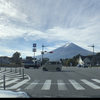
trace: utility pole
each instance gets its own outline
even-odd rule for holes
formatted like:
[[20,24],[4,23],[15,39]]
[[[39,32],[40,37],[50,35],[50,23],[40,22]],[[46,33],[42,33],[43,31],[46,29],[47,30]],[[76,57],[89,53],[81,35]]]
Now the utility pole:
[[34,62],[36,66],[35,60],[35,56],[36,48],[36,43],[34,43],[33,45],[34,49],[33,47],[34,57]]
[[88,46],[88,47],[92,47],[93,49],[93,67],[94,65],[94,46],[95,48],[94,43],[92,46]]

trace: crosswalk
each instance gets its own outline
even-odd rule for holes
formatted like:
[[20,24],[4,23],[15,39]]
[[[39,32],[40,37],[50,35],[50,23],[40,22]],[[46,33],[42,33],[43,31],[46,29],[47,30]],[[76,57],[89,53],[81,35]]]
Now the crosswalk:
[[52,85],[56,85],[58,88],[58,90],[68,90],[67,86],[68,88],[70,84],[71,86],[72,87],[76,90],[86,90],[85,85],[86,85],[91,88],[94,89],[100,89],[100,79],[93,79],[89,80],[89,81],[85,79],[81,79],[79,80],[80,82],[79,84],[76,80],[72,79],[68,79],[66,83],[64,80],[56,80],[56,83],[53,83],[51,79],[48,79],[43,82],[45,83],[41,83],[40,80],[35,80],[32,82],[27,86],[26,87],[25,89],[31,90],[29,89],[33,90],[31,89],[36,89],[34,88],[39,86],[37,85],[41,85],[41,89],[39,90],[50,90],[52,86]]
[[[43,80],[34,79],[34,81],[30,82],[30,80],[26,79],[20,81],[20,79],[12,79],[8,78],[7,80],[6,78],[6,89],[13,90],[20,90],[21,88],[26,90],[36,90],[34,89],[39,88],[39,90],[44,91],[50,91],[53,87],[51,86],[56,86],[58,91],[64,91],[62,90],[67,91],[69,90],[69,87],[73,88],[75,90],[79,91],[83,91],[88,89],[91,88],[97,90],[99,89],[100,91],[100,79],[88,79],[90,80],[84,79],[75,80],[73,79],[68,79],[64,80],[60,79],[56,80],[55,78],[55,82],[54,84],[54,80],[50,79],[47,79],[43,81]],[[0,89],[3,89],[3,82],[4,81],[0,80]],[[88,87],[90,88],[86,88],[87,87]],[[24,88],[23,87],[24,85]]]

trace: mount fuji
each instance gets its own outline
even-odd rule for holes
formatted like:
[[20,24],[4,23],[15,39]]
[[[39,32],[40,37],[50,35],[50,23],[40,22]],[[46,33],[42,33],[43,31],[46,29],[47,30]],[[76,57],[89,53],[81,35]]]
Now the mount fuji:
[[[52,55],[51,53],[47,53],[43,55],[43,59],[44,58],[49,58],[51,60],[59,60],[65,58],[72,58],[72,57],[77,55],[80,54],[83,56],[92,55],[93,55],[93,52],[86,50],[80,47],[73,43],[68,43],[70,44],[66,44],[54,50],[53,51]],[[42,56],[42,55],[38,56],[37,57],[37,58],[41,58]]]

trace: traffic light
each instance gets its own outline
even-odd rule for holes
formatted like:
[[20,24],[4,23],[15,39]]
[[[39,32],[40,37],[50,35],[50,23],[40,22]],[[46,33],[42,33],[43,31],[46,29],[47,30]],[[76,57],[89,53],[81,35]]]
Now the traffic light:
[[53,53],[53,51],[52,51],[48,53]]

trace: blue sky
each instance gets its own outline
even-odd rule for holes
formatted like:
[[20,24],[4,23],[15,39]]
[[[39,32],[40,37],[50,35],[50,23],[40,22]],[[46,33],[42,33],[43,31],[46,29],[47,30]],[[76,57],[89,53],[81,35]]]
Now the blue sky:
[[0,56],[9,56],[11,57],[16,51],[20,52],[23,58],[27,56],[33,56],[32,48],[33,44],[33,43],[37,43],[37,50],[36,55],[40,55],[41,53],[42,48],[42,44],[47,45],[49,45],[49,47],[45,47],[45,50],[50,51],[55,49],[65,44],[70,42],[74,43],[79,46],[83,47],[85,49],[92,51],[92,48],[88,47],[88,45],[95,45],[95,52],[100,52],[100,4],[100,0],[0,0],[0,51]]

